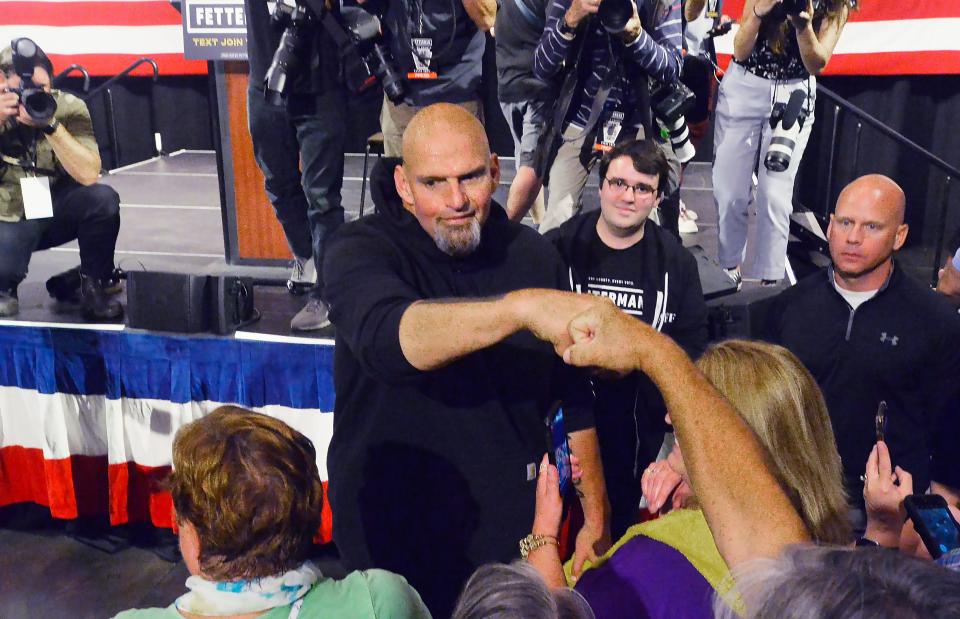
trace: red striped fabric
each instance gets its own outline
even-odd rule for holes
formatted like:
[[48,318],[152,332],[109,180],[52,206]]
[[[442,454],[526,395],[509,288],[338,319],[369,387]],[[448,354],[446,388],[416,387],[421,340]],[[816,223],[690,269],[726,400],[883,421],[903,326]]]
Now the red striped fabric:
[[[71,55],[49,54],[57,73],[74,64],[78,64],[84,67],[91,76],[112,76],[121,72],[144,56],[151,58],[157,62],[160,75],[202,75],[207,73],[207,63],[203,61],[185,60],[182,54],[81,54]],[[136,76],[152,76],[153,71],[149,64],[143,64],[130,74]]]
[[[170,467],[149,467],[130,462],[108,466],[107,456],[84,456],[76,455],[61,459],[44,459],[43,450],[14,446],[0,447],[0,507],[18,503],[34,503],[49,507],[52,517],[66,519],[109,513],[111,525],[120,525],[134,522],[151,523],[156,527],[174,528],[172,501],[169,493],[163,490],[160,483],[170,471]],[[323,504],[320,529],[315,539],[319,544],[332,541],[332,514],[329,503],[326,499]],[[323,481],[324,496],[327,497],[327,482]]]
[[4,22],[14,24],[68,27],[73,26],[148,26],[180,23],[180,14],[166,1],[142,2],[27,2],[14,1],[1,3]]
[[[51,58],[57,72],[73,64],[82,65],[92,76],[112,76],[121,72],[144,55],[156,60],[161,75],[206,74],[207,62],[185,60],[183,55],[180,13],[166,0],[104,1],[0,1],[0,46],[15,37],[26,36],[35,40]],[[148,65],[137,70],[133,75],[149,75],[153,72]]]
[[[828,75],[899,75],[922,74],[960,74],[960,0],[860,0],[860,10],[853,12],[834,53],[824,73]],[[721,65],[725,68],[731,57],[733,34],[717,42]],[[741,17],[745,0],[725,0],[722,11],[735,20]]]

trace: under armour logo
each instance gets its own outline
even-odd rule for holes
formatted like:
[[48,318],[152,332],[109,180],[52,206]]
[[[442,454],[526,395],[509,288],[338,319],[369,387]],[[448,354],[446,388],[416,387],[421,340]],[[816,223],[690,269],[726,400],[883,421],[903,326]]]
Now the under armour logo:
[[882,332],[880,339],[881,343],[889,343],[893,346],[897,346],[899,338],[898,336],[888,336],[886,332]]

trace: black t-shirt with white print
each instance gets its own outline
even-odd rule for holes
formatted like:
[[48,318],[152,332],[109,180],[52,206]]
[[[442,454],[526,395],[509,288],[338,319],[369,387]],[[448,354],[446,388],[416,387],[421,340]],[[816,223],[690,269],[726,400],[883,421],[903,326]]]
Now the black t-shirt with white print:
[[[646,222],[643,239],[626,249],[612,249],[603,243],[596,230],[599,211],[579,215],[547,235],[558,248],[566,263],[571,289],[577,292],[609,297],[620,309],[671,337],[694,358],[702,352],[707,345],[706,311],[695,258],[675,239],[653,222]],[[608,493],[613,511],[611,522],[613,536],[618,537],[634,520],[640,495],[639,478],[646,465],[655,458],[667,429],[664,419],[666,408],[658,389],[646,375],[637,372],[623,379],[613,380],[598,377],[594,379],[595,406],[594,411]]]

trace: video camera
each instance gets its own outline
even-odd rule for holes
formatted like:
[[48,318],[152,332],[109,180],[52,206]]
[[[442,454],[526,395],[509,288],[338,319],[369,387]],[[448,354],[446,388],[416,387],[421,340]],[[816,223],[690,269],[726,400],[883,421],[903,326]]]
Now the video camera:
[[32,120],[40,124],[47,124],[55,113],[57,108],[56,100],[52,95],[36,85],[33,81],[34,67],[41,66],[49,70],[49,60],[39,47],[29,38],[16,38],[11,43],[14,71],[20,77],[21,86],[7,89],[17,94],[20,102]]
[[276,25],[285,28],[264,79],[265,95],[270,104],[280,105],[288,90],[288,83],[301,69],[300,57],[308,42],[308,38],[318,24],[325,28],[340,50],[343,78],[348,88],[355,92],[362,92],[379,80],[387,97],[396,104],[403,100],[405,86],[404,78],[394,67],[389,50],[384,40],[380,18],[360,7],[342,7],[336,12],[326,10],[322,0],[278,0],[271,17]]

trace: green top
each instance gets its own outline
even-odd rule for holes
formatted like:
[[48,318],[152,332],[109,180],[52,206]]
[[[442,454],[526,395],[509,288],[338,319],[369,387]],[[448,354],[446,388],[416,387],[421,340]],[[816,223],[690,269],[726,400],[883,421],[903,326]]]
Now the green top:
[[[9,121],[0,126],[0,155],[34,163],[33,151],[36,150],[35,164],[38,168],[52,172],[51,185],[57,180],[69,176],[60,164],[49,141],[40,130]],[[58,103],[55,117],[81,145],[96,153],[98,149],[88,108],[82,100],[66,92],[53,90],[52,94]],[[0,221],[15,222],[22,220],[24,211],[20,183],[20,178],[27,176],[50,175],[30,170],[4,161],[0,166]]]
[[[374,569],[352,572],[343,579],[321,578],[305,597],[298,619],[309,619],[317,617],[334,617],[338,619],[430,619],[431,615],[418,594],[403,577],[387,571]],[[172,604],[165,608],[133,609],[119,613],[114,619],[183,619]],[[259,619],[287,619],[291,606],[283,606],[261,615]]]

